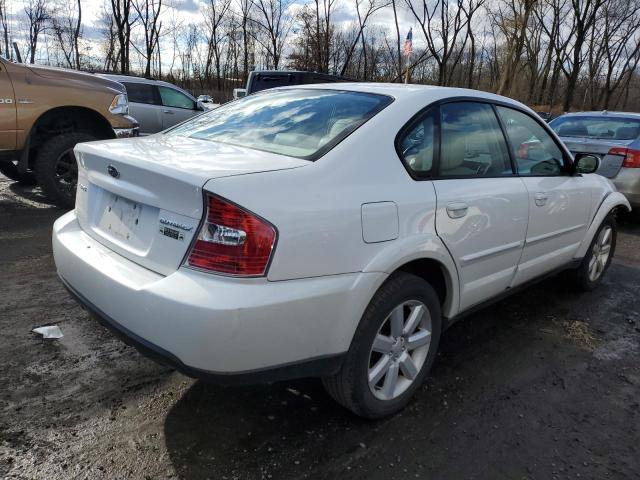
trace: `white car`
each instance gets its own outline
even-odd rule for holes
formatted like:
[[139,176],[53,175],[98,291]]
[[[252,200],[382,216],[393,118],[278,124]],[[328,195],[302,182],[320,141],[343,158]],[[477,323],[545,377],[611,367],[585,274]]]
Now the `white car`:
[[106,325],[142,351],[188,375],[223,382],[251,382],[320,376],[332,397],[358,415],[375,419],[402,409],[424,379],[434,359],[442,331],[465,313],[554,272],[569,268],[578,286],[586,291],[598,285],[611,260],[616,242],[615,212],[630,206],[606,178],[590,173],[598,167],[598,159],[588,154],[575,161],[550,128],[529,108],[503,97],[469,90],[419,86],[344,83],[274,89],[230,103],[161,134],[143,138],[84,143],[75,148],[79,166],[76,208],[56,221],[53,231],[53,250],[59,276],[72,293]]

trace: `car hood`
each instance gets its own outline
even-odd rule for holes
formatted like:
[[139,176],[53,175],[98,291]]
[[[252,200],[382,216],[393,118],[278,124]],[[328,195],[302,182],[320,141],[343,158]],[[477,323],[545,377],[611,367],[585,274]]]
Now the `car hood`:
[[27,67],[32,73],[41,77],[47,78],[68,80],[77,81],[94,88],[103,88],[108,89],[116,93],[126,93],[123,85],[117,82],[88,73],[62,68],[43,66],[28,65]]

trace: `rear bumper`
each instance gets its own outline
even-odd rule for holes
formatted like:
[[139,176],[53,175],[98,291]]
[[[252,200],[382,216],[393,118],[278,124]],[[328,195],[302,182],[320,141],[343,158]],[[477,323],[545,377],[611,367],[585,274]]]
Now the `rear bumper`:
[[145,354],[162,363],[170,365],[190,376],[226,383],[242,383],[324,375],[335,372],[339,367],[370,296],[384,278],[377,273],[339,275],[269,283],[266,279],[236,279],[207,274],[183,268],[167,276],[156,274],[113,252],[91,238],[79,227],[73,211],[56,220],[53,231],[53,250],[58,274],[72,294],[109,328]]
[[633,208],[640,208],[640,168],[625,168],[621,168],[616,177],[612,179],[613,182],[619,192],[624,194]]

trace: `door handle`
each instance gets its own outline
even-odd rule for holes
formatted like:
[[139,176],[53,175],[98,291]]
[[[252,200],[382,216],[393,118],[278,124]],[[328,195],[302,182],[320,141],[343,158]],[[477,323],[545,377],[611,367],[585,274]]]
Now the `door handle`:
[[452,202],[447,204],[446,208],[448,216],[453,219],[462,218],[467,214],[468,208],[468,204],[465,202]]
[[546,205],[548,198],[548,197],[547,193],[543,192],[539,192],[534,194],[534,200],[536,205],[540,207]]
[[168,114],[169,114],[173,115],[174,113],[173,111],[167,110],[163,110],[163,113]]

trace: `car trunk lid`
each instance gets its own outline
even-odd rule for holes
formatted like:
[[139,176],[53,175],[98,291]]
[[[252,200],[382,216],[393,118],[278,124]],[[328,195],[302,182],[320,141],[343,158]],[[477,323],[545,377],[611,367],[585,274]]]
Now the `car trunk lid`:
[[176,136],[155,135],[150,137],[80,144],[75,148],[79,163],[78,190],[76,201],[76,212],[81,226],[88,235],[128,259],[158,273],[169,274],[179,267],[198,228],[204,210],[202,187],[210,179],[301,167],[310,164],[304,160],[202,140]]
[[592,154],[601,159],[601,163],[597,173],[608,178],[612,178],[617,175],[624,161],[624,157],[620,155],[610,155],[609,152],[613,147],[625,147],[631,144],[634,140],[613,140],[593,139],[586,137],[561,137],[563,141],[573,155],[584,153]]

